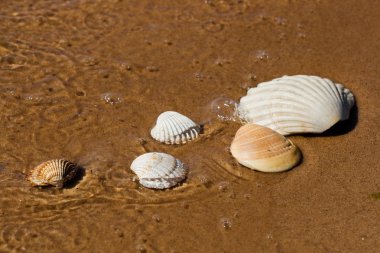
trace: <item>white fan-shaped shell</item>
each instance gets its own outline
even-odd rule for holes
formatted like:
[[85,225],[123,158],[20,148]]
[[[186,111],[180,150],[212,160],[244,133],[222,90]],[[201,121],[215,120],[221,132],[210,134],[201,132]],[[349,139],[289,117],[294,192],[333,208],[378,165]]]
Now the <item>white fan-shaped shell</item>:
[[350,110],[355,102],[354,95],[340,84],[335,84],[329,79],[316,76],[298,75],[293,76],[285,76],[266,82],[261,83],[255,88],[248,89],[247,95],[241,98],[238,108],[239,116],[245,121],[265,126],[270,128],[284,135],[296,133],[321,133],[333,126],[337,121],[349,119]]
[[172,111],[168,111],[161,114],[157,119],[156,124],[151,131],[151,136],[156,140],[168,144],[183,144],[187,142],[195,139],[199,136],[200,128],[197,124],[187,117],[179,113]]
[[155,152],[151,152],[142,155],[138,157],[132,162],[131,166],[131,170],[138,176],[140,183],[144,186],[148,188],[160,189],[164,189],[169,188],[174,186],[185,179],[187,174],[187,169],[185,165],[179,160],[172,156],[168,154]]
[[55,160],[50,160],[43,163],[31,170],[27,178],[31,182],[33,186],[45,186],[52,185],[61,188],[65,182],[71,180],[75,175],[79,167],[70,162],[63,159],[53,159]]

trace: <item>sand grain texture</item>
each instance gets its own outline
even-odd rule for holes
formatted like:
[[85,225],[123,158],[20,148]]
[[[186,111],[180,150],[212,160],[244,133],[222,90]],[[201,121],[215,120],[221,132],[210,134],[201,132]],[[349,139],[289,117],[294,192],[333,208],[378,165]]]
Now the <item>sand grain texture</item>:
[[[380,3],[376,1],[287,1],[217,1],[147,1],[143,0],[117,1],[15,1],[5,0],[0,2],[0,160],[0,252],[377,252],[380,247],[379,153],[380,83],[379,78],[380,56]],[[232,122],[219,122],[211,107],[213,100],[225,97],[238,101],[248,87],[284,75],[304,74],[324,76],[342,84],[354,93],[357,103],[350,119],[322,135],[289,137],[303,152],[302,164],[286,173],[266,174],[252,171],[241,166],[231,157],[228,149],[239,124]],[[169,191],[154,191],[140,187],[129,167],[136,156],[153,151],[170,153],[185,163],[191,170],[184,184]],[[164,145],[153,140],[149,133],[158,115],[167,110],[179,111],[199,123],[206,123],[203,136],[183,146]],[[63,156],[84,167],[86,171],[80,180],[61,191],[54,188],[40,189],[30,187],[23,175],[41,162]]]

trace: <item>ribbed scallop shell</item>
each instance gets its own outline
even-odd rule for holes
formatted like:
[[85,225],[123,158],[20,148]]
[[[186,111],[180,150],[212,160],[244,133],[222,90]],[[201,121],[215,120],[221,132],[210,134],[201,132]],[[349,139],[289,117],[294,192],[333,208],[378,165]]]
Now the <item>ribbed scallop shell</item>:
[[156,124],[151,131],[151,136],[156,140],[168,144],[183,144],[187,142],[195,139],[199,136],[200,128],[197,124],[187,117],[177,112],[172,111],[168,111],[161,114],[157,119]]
[[239,163],[249,168],[264,172],[279,172],[287,170],[295,166],[300,161],[301,153],[299,149],[289,140],[280,134],[266,127],[249,123],[240,128],[237,132],[231,145],[231,152],[234,158],[236,158]]
[[34,186],[45,186],[52,185],[62,189],[64,183],[72,179],[75,175],[78,169],[76,165],[68,161],[61,159],[56,159],[54,160],[50,160],[43,163],[39,165],[30,171],[27,178],[32,184]]
[[185,179],[187,174],[187,169],[185,165],[179,160],[172,156],[168,154],[155,152],[151,152],[142,155],[138,157],[132,162],[131,166],[131,170],[138,176],[140,183],[144,186],[148,188],[159,189],[164,189],[172,187],[179,183]]
[[284,135],[296,133],[321,133],[333,126],[337,121],[349,119],[350,110],[355,102],[354,95],[340,84],[336,84],[328,79],[315,76],[299,75],[295,76],[285,76],[266,82],[261,83],[255,88],[249,89],[247,95],[241,98],[238,108],[239,115],[243,120],[268,127]]

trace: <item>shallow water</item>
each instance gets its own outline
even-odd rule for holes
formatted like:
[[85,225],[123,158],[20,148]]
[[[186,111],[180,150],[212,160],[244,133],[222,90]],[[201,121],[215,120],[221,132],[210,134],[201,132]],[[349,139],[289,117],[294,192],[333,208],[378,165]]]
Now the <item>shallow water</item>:
[[[0,252],[376,252],[380,245],[379,201],[369,196],[380,191],[379,172],[379,79],[380,53],[378,49],[380,16],[380,4],[373,1],[261,1],[238,0],[170,1],[111,0],[107,1],[5,1],[0,2],[0,145]],[[313,74],[328,77],[345,85],[355,93],[358,106],[358,121],[350,132],[335,130],[332,135],[290,137],[303,151],[302,165],[286,173],[270,174],[255,172],[238,165],[229,152],[229,145],[240,123],[227,115],[236,101],[258,83],[287,74]],[[134,157],[150,151],[168,152],[188,165],[190,172],[186,182],[180,186],[166,191],[154,191],[140,187],[129,167]],[[198,140],[182,146],[169,146],[155,142],[149,134],[157,116],[168,109],[178,111],[204,125],[204,132]],[[23,176],[32,168],[42,162],[53,158],[66,158],[84,167],[85,172],[80,179],[62,190],[51,188],[32,188]]]

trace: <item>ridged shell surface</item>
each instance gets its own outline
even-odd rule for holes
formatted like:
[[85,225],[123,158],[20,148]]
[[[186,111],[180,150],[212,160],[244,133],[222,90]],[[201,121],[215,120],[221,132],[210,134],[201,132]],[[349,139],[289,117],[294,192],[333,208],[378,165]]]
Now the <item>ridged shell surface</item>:
[[161,114],[157,119],[156,124],[151,131],[151,136],[156,140],[168,144],[183,144],[195,139],[199,136],[200,128],[196,123],[187,117],[177,112],[172,111],[168,111]]
[[187,174],[187,169],[185,165],[179,160],[172,156],[168,154],[155,152],[151,152],[142,155],[138,157],[132,162],[131,166],[131,170],[138,176],[140,183],[144,186],[148,188],[159,189],[163,189],[170,188],[176,185],[185,179]]
[[301,160],[301,152],[292,142],[280,134],[266,127],[249,123],[240,128],[237,132],[231,145],[231,152],[234,158],[241,164],[252,169],[264,172],[279,172],[288,170],[295,166]]
[[43,163],[39,165],[30,171],[27,179],[31,182],[33,186],[45,186],[52,185],[62,189],[64,183],[72,179],[75,175],[77,171],[78,166],[68,161],[61,159],[56,159],[54,160],[50,160]]
[[348,119],[350,111],[355,102],[354,96],[348,89],[344,88],[341,84],[337,84],[326,78],[322,78],[317,76],[296,75],[294,76],[285,76],[266,82],[260,83],[257,87],[249,89],[247,95],[241,98],[238,108],[238,112],[241,119],[248,122],[266,126],[284,135],[299,133],[321,133],[333,126],[338,121]]

